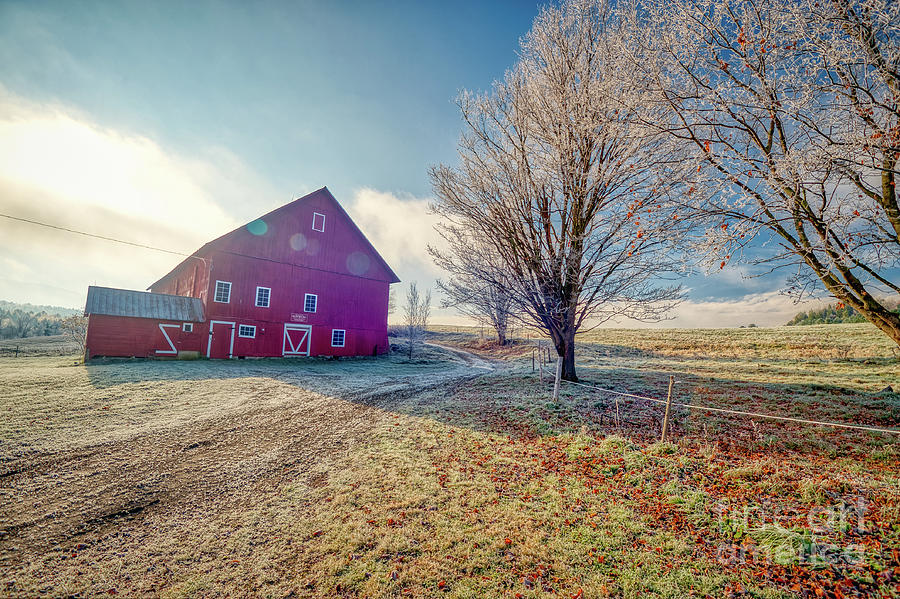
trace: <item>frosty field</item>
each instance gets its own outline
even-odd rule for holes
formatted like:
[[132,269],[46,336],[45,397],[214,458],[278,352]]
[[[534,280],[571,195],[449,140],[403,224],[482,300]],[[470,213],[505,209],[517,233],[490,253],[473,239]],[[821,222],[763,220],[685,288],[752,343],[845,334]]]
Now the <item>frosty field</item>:
[[[472,351],[481,358],[433,346],[411,363],[398,353],[385,358],[329,361],[113,362],[82,365],[69,356],[0,357],[0,593],[12,596],[230,596],[669,597],[896,596],[900,562],[900,438],[893,436],[676,410],[671,443],[658,443],[660,408],[642,401],[621,403],[617,427],[613,396],[568,385],[556,404],[531,369],[532,341],[497,349],[471,331],[440,326],[430,334],[431,341]],[[900,367],[889,346],[867,325],[708,331],[599,331],[583,336],[578,373],[587,383],[658,397],[674,373],[677,399],[694,403],[894,428],[900,423],[900,394],[881,391],[889,385],[900,391]]]

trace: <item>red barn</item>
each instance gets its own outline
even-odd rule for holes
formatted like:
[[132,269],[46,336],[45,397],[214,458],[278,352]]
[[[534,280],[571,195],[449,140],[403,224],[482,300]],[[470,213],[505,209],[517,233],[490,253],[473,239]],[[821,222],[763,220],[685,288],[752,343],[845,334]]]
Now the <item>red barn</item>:
[[143,292],[90,287],[85,312],[89,319],[86,356],[174,357],[191,351],[210,358],[294,356],[342,356],[375,355],[388,351],[387,322],[389,286],[400,280],[325,187],[275,210],[206,244]]

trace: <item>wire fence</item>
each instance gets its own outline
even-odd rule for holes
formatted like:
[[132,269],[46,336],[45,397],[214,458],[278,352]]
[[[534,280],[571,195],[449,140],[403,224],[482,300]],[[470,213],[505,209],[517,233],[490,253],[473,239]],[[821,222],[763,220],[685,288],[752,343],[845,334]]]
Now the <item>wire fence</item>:
[[755,418],[798,423],[802,424],[824,426],[835,428],[859,430],[871,432],[900,435],[900,430],[867,426],[858,424],[821,421],[745,411],[672,401],[617,391],[583,383],[563,380],[562,382],[630,399],[638,399],[660,404],[683,407],[688,409],[744,416]]
[[59,356],[74,355],[79,353],[79,348],[73,344],[57,344],[49,343],[47,344],[34,344],[10,345],[0,346],[0,357],[22,358],[26,357]]

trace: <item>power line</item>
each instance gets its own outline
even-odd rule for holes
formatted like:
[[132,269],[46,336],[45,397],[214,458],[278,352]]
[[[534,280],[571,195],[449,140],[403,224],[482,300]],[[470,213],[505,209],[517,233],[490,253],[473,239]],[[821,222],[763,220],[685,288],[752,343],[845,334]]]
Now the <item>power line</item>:
[[12,220],[22,222],[84,236],[127,245],[186,257],[191,257],[191,254],[161,248],[105,236],[95,234],[60,226],[5,214],[0,213],[0,216]]
[[[201,256],[181,252],[133,242],[86,232],[42,222],[0,213],[0,217],[57,230],[112,242],[119,243],[139,248],[152,250],[199,260],[205,263],[207,259]],[[218,250],[222,253],[240,257],[258,259],[273,263],[294,267],[299,266],[293,263],[260,256],[256,256],[228,250]],[[303,266],[308,269],[325,272],[331,272],[326,269],[309,266]]]

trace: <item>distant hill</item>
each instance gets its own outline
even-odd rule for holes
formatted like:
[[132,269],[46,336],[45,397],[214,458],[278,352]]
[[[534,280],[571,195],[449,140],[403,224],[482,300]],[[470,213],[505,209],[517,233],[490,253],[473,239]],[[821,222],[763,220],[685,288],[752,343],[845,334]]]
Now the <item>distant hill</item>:
[[[831,304],[821,309],[797,313],[787,324],[787,326],[849,323],[859,323],[868,322],[865,318],[852,308],[841,304]],[[896,312],[900,312],[898,308],[898,302],[885,301],[886,306]]]
[[54,315],[64,317],[83,313],[83,309],[79,308],[66,308],[57,306],[43,305],[35,305],[28,303],[20,303],[4,300],[0,300],[0,310],[5,311],[12,311],[19,310],[36,314],[44,313],[48,315]]

